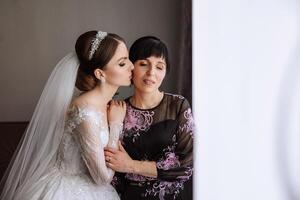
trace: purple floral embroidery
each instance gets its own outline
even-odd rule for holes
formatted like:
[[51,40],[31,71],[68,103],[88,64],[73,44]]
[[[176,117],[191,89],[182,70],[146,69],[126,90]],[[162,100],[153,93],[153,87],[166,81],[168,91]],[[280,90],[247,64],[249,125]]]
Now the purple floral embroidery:
[[120,182],[117,176],[114,176],[111,182],[111,185],[114,187],[116,187],[119,183]]
[[[179,193],[184,187],[184,182],[185,182],[191,178],[193,169],[192,167],[187,167],[185,173],[186,174],[182,176],[178,176],[176,181],[168,182],[170,181],[157,181],[153,184],[151,189],[146,189],[146,191],[145,196],[149,195],[153,195],[154,196],[159,195],[159,200],[163,200],[165,195],[168,194],[173,194],[173,196],[174,200]],[[175,153],[175,148],[177,144],[176,141],[176,135],[174,135],[172,139],[173,143],[172,146],[169,146],[163,150],[164,154],[164,158],[160,159],[157,163],[157,168],[167,170],[173,168],[180,167],[180,163],[178,157]]]
[[157,181],[157,182],[153,184],[152,189],[147,189],[146,192],[145,196],[149,195],[153,195],[154,196],[159,195],[159,199],[162,200],[164,200],[164,196],[167,194],[173,194],[173,199],[177,199],[176,198],[180,191],[184,189],[184,182],[185,182],[191,178],[193,172],[193,168],[189,167],[185,172],[185,175],[183,176],[177,177],[180,178],[176,181],[171,182],[165,181]]
[[155,178],[147,177],[140,175],[131,173],[127,173],[125,176],[125,178],[133,181],[142,182],[151,180],[155,180]]
[[185,110],[183,115],[186,120],[184,124],[182,124],[179,128],[180,131],[184,132],[184,131],[189,133],[192,137],[193,138],[194,136],[195,126],[192,114],[190,107],[189,109]]
[[128,106],[127,113],[127,114],[124,121],[124,136],[129,137],[129,136],[133,136],[133,142],[135,142],[136,137],[139,137],[140,135],[140,131],[144,131],[148,130],[153,121],[153,119],[154,111],[146,111],[136,110],[130,106]]
[[177,144],[176,141],[176,135],[174,135],[172,139],[173,143],[173,145],[171,146],[169,146],[163,150],[164,154],[164,158],[161,158],[156,164],[157,168],[167,170],[172,168],[179,167],[180,165],[180,163],[178,157],[175,153],[175,145]]
[[165,160],[160,160],[162,161],[157,162],[157,166],[160,170],[161,169],[167,170],[172,168],[179,167],[180,165],[180,161],[179,163],[178,156],[173,152],[169,152],[165,154],[166,158]]
[[133,129],[136,131],[143,131],[147,130],[153,121],[153,119],[154,111],[142,111],[133,109],[131,106],[129,106],[127,116],[125,120],[125,130],[128,130]]

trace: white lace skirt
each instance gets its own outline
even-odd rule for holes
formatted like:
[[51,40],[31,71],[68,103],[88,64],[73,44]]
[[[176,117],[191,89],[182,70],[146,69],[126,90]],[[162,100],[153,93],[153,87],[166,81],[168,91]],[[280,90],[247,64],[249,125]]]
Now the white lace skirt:
[[22,192],[17,195],[15,199],[30,200],[119,200],[119,197],[115,189],[109,184],[97,185],[93,182],[92,182],[91,178],[86,175],[72,175],[64,173],[56,168],[54,168],[45,175],[29,188],[26,192]]

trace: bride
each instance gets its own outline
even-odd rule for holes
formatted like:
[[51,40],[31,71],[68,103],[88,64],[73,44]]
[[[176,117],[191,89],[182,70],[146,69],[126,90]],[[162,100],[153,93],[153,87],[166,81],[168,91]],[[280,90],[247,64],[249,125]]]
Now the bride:
[[[115,34],[98,31],[90,31],[78,36],[75,47],[76,53],[70,53],[59,62],[53,71],[45,87],[23,138],[1,182],[0,192],[2,190],[0,200],[32,200],[81,199],[92,200],[96,199],[115,200],[119,198],[116,192],[110,184],[115,172],[106,167],[103,148],[107,146],[117,148],[119,136],[126,110],[125,102],[111,100],[119,86],[129,86],[131,79],[132,64],[128,59],[128,51],[122,38]],[[84,91],[80,96],[73,98],[75,85],[79,90]]]

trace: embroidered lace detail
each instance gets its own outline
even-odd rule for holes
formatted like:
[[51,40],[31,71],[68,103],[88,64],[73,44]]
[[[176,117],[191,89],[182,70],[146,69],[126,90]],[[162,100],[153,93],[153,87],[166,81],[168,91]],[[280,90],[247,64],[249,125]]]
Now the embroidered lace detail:
[[178,157],[175,153],[175,147],[177,143],[176,142],[176,135],[174,135],[172,139],[173,143],[172,146],[169,146],[163,150],[163,154],[164,154],[163,158],[160,159],[156,164],[156,165],[158,169],[162,169],[167,170],[172,168],[179,167],[180,165],[180,163]]
[[114,176],[111,182],[111,184],[114,188],[115,187],[120,184],[120,179],[116,176]]
[[[193,169],[192,167],[187,167],[184,176],[179,176],[176,181],[168,182],[170,181],[157,181],[153,184],[151,189],[146,189],[146,191],[145,196],[149,195],[153,195],[154,196],[159,195],[159,200],[163,200],[165,195],[168,194],[173,194],[174,200],[180,191],[184,189],[184,182],[185,182],[191,178]],[[168,170],[169,169],[180,167],[180,162],[177,155],[175,154],[176,140],[176,135],[174,135],[172,139],[173,143],[172,146],[169,146],[163,150],[164,154],[163,158],[160,159],[156,164],[158,169]]]
[[158,162],[157,163],[157,168],[167,170],[172,168],[179,167],[180,165],[180,161],[179,163],[178,157],[175,153],[170,151],[165,154],[166,159],[163,159]]
[[[102,149],[94,147],[95,138],[100,138],[97,145],[102,143],[104,147],[108,143],[109,135],[108,128],[104,119],[104,114],[91,107],[72,107],[68,110],[65,125],[64,133],[62,137],[58,152],[55,166],[50,168],[33,187],[32,191],[44,191],[38,196],[33,197],[36,194],[30,194],[31,199],[80,199],[93,200],[99,198],[109,200],[119,200],[118,194],[108,182],[109,178],[105,178],[113,175],[113,173],[107,170],[103,170],[105,167],[105,160],[95,156],[96,164],[89,162],[85,162],[85,159],[90,158],[95,155],[93,153],[99,156]],[[89,151],[88,154],[84,155],[84,151]],[[30,199],[25,197],[24,199]],[[79,136],[81,137],[79,141]],[[89,161],[93,159],[88,159]]]
[[186,122],[179,127],[179,129],[180,131],[189,133],[192,137],[193,138],[194,138],[195,126],[195,124],[193,118],[191,109],[190,108],[185,111],[184,112],[184,117],[186,120]]
[[60,144],[59,151],[57,158],[57,163],[55,164],[59,167],[61,163],[65,156],[64,155],[66,151],[69,144],[70,143],[75,143],[74,138],[75,137],[71,136],[74,132],[77,126],[83,121],[87,119],[87,117],[90,117],[98,128],[100,129],[99,133],[102,137],[104,136],[105,138],[105,134],[109,134],[107,132],[108,127],[102,124],[104,123],[100,123],[103,119],[104,114],[100,112],[95,111],[95,110],[88,107],[83,107],[81,108],[73,106],[68,109],[67,114],[67,118],[65,124],[65,129],[63,137]]
[[110,147],[117,149],[118,149],[118,142],[120,137],[120,133],[122,133],[123,127],[123,123],[110,122],[109,126],[110,132],[110,137],[109,142],[107,146]]
[[73,106],[73,107],[70,108],[67,113],[68,118],[66,121],[65,126],[65,130],[67,130],[67,132],[71,133],[73,130],[75,128],[83,121],[87,119],[87,117],[90,117],[97,126],[98,127],[103,130],[107,130],[109,128],[103,124],[105,123],[99,123],[103,120],[104,114],[93,109],[88,107],[81,107],[83,108]]
[[177,195],[181,192],[179,191],[184,189],[184,183],[188,180],[189,180],[192,175],[193,171],[194,170],[190,167],[189,166],[185,172],[185,175],[183,176],[177,177],[180,178],[176,181],[171,182],[165,181],[158,181],[153,184],[151,189],[146,189],[145,197],[146,196],[150,195],[154,196],[158,195],[160,200],[164,200],[165,195],[168,194],[173,194],[173,199],[176,199]]
[[134,181],[141,182],[155,180],[155,178],[147,177],[140,175],[131,173],[127,173],[125,176],[126,179]]
[[153,119],[154,111],[146,111],[136,110],[134,109],[130,106],[128,106],[127,109],[127,117],[125,118],[124,125],[124,130],[126,133],[124,136],[128,137],[133,136],[133,142],[135,142],[136,138],[140,136],[140,131],[147,131],[152,123],[153,121]]

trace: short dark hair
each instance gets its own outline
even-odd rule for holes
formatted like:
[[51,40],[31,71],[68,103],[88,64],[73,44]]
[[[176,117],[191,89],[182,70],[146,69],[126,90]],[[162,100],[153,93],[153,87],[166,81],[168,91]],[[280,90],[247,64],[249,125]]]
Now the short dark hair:
[[167,74],[170,70],[170,64],[167,46],[166,47],[165,43],[158,38],[153,36],[146,36],[138,39],[134,42],[130,48],[129,54],[129,58],[132,63],[134,63],[138,60],[142,60],[152,56],[164,58],[166,62],[166,66]]

